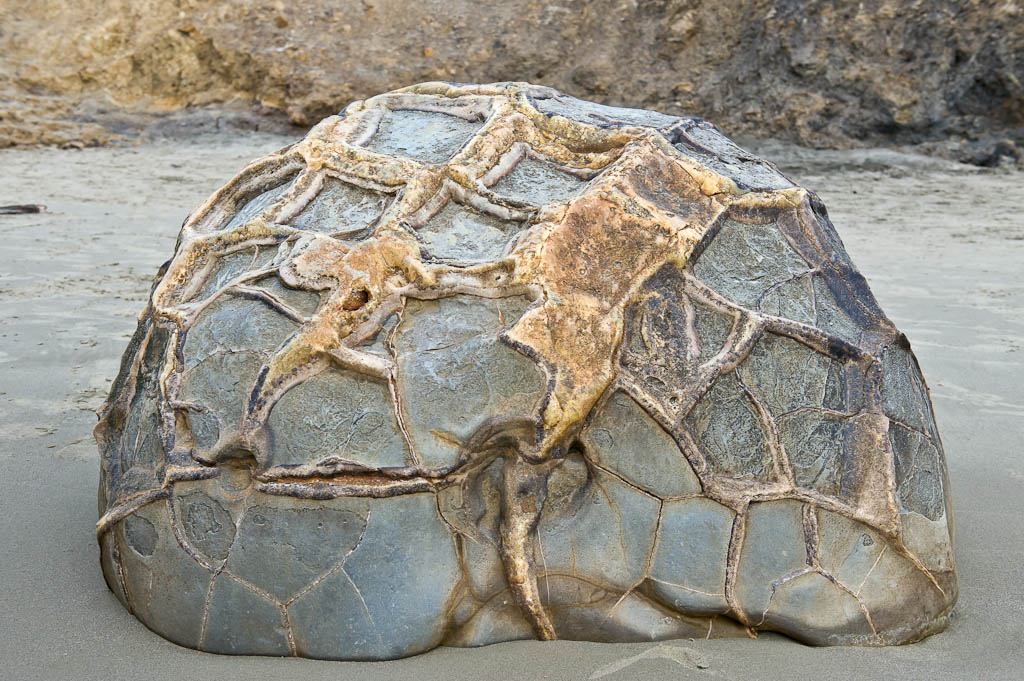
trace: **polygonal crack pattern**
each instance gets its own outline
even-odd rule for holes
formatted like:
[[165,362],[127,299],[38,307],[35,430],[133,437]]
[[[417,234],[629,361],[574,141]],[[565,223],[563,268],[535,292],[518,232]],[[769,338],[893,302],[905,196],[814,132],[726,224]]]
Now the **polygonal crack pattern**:
[[551,163],[524,156],[513,168],[490,188],[498,195],[536,205],[562,202],[576,194],[584,184],[583,180],[559,169]]
[[900,507],[904,542],[929,568],[944,571],[952,569],[951,523],[952,517],[949,511],[949,494],[945,459],[925,386],[914,356],[898,341],[887,347],[882,357],[882,408],[890,421],[888,437],[894,456],[896,499]]
[[338,461],[355,463],[369,467],[403,466],[407,463],[405,447],[392,406],[391,399],[386,383],[351,371],[329,369],[323,373],[291,389],[275,404],[268,421],[271,439],[269,467]]
[[445,609],[455,590],[458,579],[458,563],[453,539],[437,513],[434,495],[419,494],[370,502],[369,519],[364,535],[338,570],[327,576],[299,598],[289,609],[295,629],[296,644],[302,654],[312,657],[358,659],[388,659],[413,651],[421,652],[439,645],[445,630]]
[[517,296],[487,300],[471,296],[456,296],[435,301],[409,301],[396,336],[398,386],[405,412],[405,420],[420,461],[429,466],[452,465],[457,459],[458,443],[467,441],[483,424],[510,414],[529,415],[545,389],[544,376],[534,363],[502,342],[499,335],[520,319],[530,300]]
[[477,473],[469,476],[461,483],[439,492],[438,503],[442,518],[465,540],[461,542],[461,563],[466,582],[467,599],[474,600],[478,608],[502,592],[507,592],[507,585],[498,547],[500,542],[501,490],[504,473],[504,461],[499,457]]
[[139,545],[137,532],[138,522],[122,521],[115,532],[121,588],[136,615],[158,634],[180,645],[196,648],[200,645],[206,598],[214,575],[211,568],[194,560],[177,542],[166,503],[145,506],[137,512],[137,517],[154,529],[148,536],[154,541]]
[[723,135],[710,124],[701,121],[682,125],[675,128],[666,135],[678,151],[736,182],[740,187],[759,191],[785,189],[796,186],[771,164],[745,151]]
[[107,481],[110,487],[106,494],[108,502],[117,499],[152,488],[157,485],[165,464],[165,455],[160,441],[159,374],[171,335],[164,328],[156,327],[151,329],[144,345],[137,350],[141,353],[134,392],[130,400],[123,429],[117,438],[112,438],[104,449],[105,460],[109,462]]
[[369,99],[318,125],[303,142],[254,162],[190,218],[130,342],[96,432],[102,456],[99,537],[103,575],[118,598],[156,633],[183,645],[213,652],[370,660],[408,656],[442,645],[471,646],[534,637],[621,641],[742,636],[770,628],[812,644],[897,644],[941,630],[957,596],[947,470],[926,386],[908,343],[879,309],[817,199],[701,121],[589,103],[523,84],[457,86],[434,83]]
[[[638,591],[619,592],[571,575],[555,575],[545,582],[544,603],[551,613],[556,628],[565,639],[582,639],[603,642],[635,642],[670,639],[706,637],[710,629],[711,619],[683,616],[662,607],[655,600],[647,598]],[[734,630],[726,634],[735,636],[738,632]]]
[[247,272],[261,269],[273,259],[277,249],[270,247],[249,248],[223,255],[216,260],[214,268],[196,295],[196,300],[205,300],[212,294],[220,290]]
[[387,111],[367,147],[378,153],[406,157],[429,164],[438,164],[446,162],[476,134],[482,124],[439,112],[408,110]]
[[263,302],[227,295],[219,298],[203,310],[188,333],[184,346],[185,364],[191,369],[210,357],[218,354],[248,352],[267,354],[275,349],[298,328],[297,324],[277,312]]
[[190,406],[188,413],[196,449],[206,451],[214,450],[222,434],[231,433],[239,427],[248,398],[264,362],[278,346],[298,328],[297,324],[261,301],[225,295],[218,298],[201,312],[192,328],[188,330],[183,347],[185,371],[181,375],[180,398]]
[[735,513],[726,507],[705,497],[667,501],[663,508],[657,546],[649,577],[653,594],[676,611],[694,614],[724,614],[730,609],[725,594],[729,548]]
[[179,495],[175,498],[176,514],[187,538],[191,545],[213,563],[221,563],[226,559],[235,537],[236,530],[234,520],[226,508],[215,498],[199,490],[195,490],[186,494]]
[[521,229],[521,224],[500,219],[450,201],[445,207],[416,230],[428,253],[440,261],[463,263],[472,263],[492,261],[500,257],[508,244]]
[[815,320],[815,325],[825,332],[854,344],[859,344],[862,334],[862,330],[846,309],[841,305],[838,298],[822,276],[816,276],[811,280],[814,294]]
[[760,311],[767,314],[785,318],[812,325],[816,323],[816,316],[813,280],[812,276],[805,275],[794,277],[773,285],[761,295],[759,307]]
[[684,285],[681,273],[671,266],[659,271],[644,284],[642,301],[626,310],[623,341],[619,354],[619,361],[624,373],[658,399],[659,403],[675,418],[683,416],[692,404],[685,392],[696,380],[701,366],[723,350],[734,319],[679,293]]
[[622,126],[644,126],[663,129],[680,121],[678,117],[647,110],[608,106],[575,98],[561,94],[554,96],[536,97],[535,105],[539,111],[552,116],[562,116],[579,122],[601,127]]
[[[726,220],[713,240],[694,265],[694,274],[712,289],[741,306],[757,309],[774,288],[807,273],[810,266],[796,254],[786,241],[778,226],[773,224],[746,224],[733,220]],[[801,299],[798,291],[796,305],[806,307],[808,303]]]
[[235,580],[228,574],[220,574],[215,580],[211,590],[202,648],[238,655],[288,655],[290,651],[284,619],[278,605]]
[[738,368],[738,374],[742,381],[757,394],[774,416],[781,416],[798,409],[807,407],[822,408],[828,403],[837,404],[839,400],[834,395],[842,391],[828,382],[833,375],[830,370],[836,362],[789,338],[766,332]]
[[341,240],[354,242],[363,240],[370,235],[372,226],[382,214],[388,202],[387,195],[350,184],[336,178],[328,177],[314,199],[304,207],[302,211],[288,222],[290,227],[331,235]]
[[554,471],[549,482],[549,496],[537,530],[538,540],[536,562],[544,567],[539,577],[543,581],[546,575],[567,574],[579,577],[612,590],[627,590],[642,579],[653,546],[660,502],[651,496],[598,469],[589,469],[583,459],[573,455]]
[[685,426],[694,434],[707,458],[709,466],[715,475],[764,481],[773,479],[772,460],[763,428],[754,406],[742,389],[734,374],[728,374],[719,379],[705,395],[700,399],[686,418]]
[[883,380],[882,385],[882,402],[884,413],[892,420],[914,430],[929,434],[933,429],[933,418],[923,399],[923,385],[916,363],[905,349],[894,344],[885,349],[882,359]]
[[258,216],[282,197],[291,187],[290,181],[284,181],[264,191],[253,196],[247,200],[222,229],[231,230],[244,225]]
[[297,506],[272,497],[248,505],[239,526],[238,539],[227,561],[226,570],[284,603],[296,597],[319,576],[328,571],[359,543],[365,528],[366,519],[365,504],[362,500],[347,500],[347,504],[336,502],[329,507]]
[[851,454],[853,433],[856,424],[848,418],[830,413],[809,410],[792,413],[780,419],[779,427],[781,439],[791,467],[795,483],[799,486],[816,490],[825,494],[838,497],[840,493],[840,485],[849,464],[848,458]]
[[189,413],[195,449],[209,451],[215,448],[222,432],[227,433],[239,426],[245,405],[263,362],[264,354],[248,351],[226,351],[210,355],[194,367],[182,373],[181,399],[194,406]]
[[942,483],[943,474],[940,466],[938,449],[929,438],[921,433],[897,424],[891,424],[889,435],[895,456],[896,466],[897,497],[902,508],[922,515],[932,520],[938,520],[944,513],[944,505]]
[[307,318],[315,314],[323,301],[324,296],[318,292],[300,289],[288,286],[277,276],[272,275],[255,282],[255,286],[287,305],[300,314]]
[[676,441],[631,398],[626,393],[618,392],[611,397],[585,432],[585,438],[596,462],[620,475],[631,483],[659,497],[680,497],[700,492],[700,484]]
[[737,570],[736,585],[736,597],[742,605],[747,620],[755,624],[762,623],[776,591],[780,585],[806,571],[808,563],[803,522],[802,504],[796,501],[784,500],[752,504],[747,513],[745,534]]

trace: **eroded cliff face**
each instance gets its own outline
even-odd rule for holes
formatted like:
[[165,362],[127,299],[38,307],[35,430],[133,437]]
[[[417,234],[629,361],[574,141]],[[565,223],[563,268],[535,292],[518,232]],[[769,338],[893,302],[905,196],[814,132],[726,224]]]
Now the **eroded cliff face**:
[[304,127],[368,94],[415,82],[529,80],[597,101],[707,117],[731,134],[782,138],[810,146],[909,145],[984,165],[1017,158],[1024,134],[1024,10],[1015,2],[865,0],[804,4],[790,0],[628,2],[608,0],[549,3],[521,0],[490,4],[456,0],[282,3],[230,1],[83,0],[72,5],[53,1],[6,0],[0,30],[0,93],[0,144],[96,144],[133,133],[159,114],[212,105],[249,125],[265,125],[256,114],[271,113]]

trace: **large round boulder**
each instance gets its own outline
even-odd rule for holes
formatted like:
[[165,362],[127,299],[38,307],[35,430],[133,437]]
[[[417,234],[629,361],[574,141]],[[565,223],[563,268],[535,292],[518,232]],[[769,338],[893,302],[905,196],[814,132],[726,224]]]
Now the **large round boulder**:
[[393,659],[444,645],[472,646],[523,638],[623,641],[740,635],[773,629],[812,644],[898,644],[942,629],[957,596],[947,472],[926,386],[907,340],[881,311],[816,197],[700,120],[588,103],[528,84],[461,85],[429,83],[373,97],[319,123],[305,139],[252,163],[187,218],[172,258],[159,273],[96,429],[102,460],[98,533],[104,576],[117,597],[150,628],[176,643],[212,652],[348,659]]

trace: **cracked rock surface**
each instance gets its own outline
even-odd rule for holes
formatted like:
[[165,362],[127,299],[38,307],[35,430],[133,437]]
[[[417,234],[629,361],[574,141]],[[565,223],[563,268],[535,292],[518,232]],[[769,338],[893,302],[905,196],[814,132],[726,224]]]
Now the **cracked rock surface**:
[[150,628],[176,643],[213,652],[349,659],[395,659],[443,645],[472,646],[524,638],[626,641],[751,635],[771,629],[812,644],[899,644],[942,630],[957,596],[948,478],[928,391],[907,340],[884,315],[845,251],[818,198],[702,121],[591,104],[528,84],[459,85],[427,83],[354,103],[295,144],[252,163],[185,220],[174,256],[159,273],[96,429],[102,460],[98,533],[103,571],[110,589]]

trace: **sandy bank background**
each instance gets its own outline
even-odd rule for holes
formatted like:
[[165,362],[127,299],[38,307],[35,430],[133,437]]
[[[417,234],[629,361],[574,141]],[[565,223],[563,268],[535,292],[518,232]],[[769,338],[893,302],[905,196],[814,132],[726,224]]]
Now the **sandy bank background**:
[[708,118],[732,135],[745,134],[828,148],[896,144],[977,164],[1024,163],[1024,7],[1019,0],[591,0],[373,0],[284,2],[277,0],[6,0],[0,4],[0,146],[34,144],[89,146],[135,136],[163,115],[229,108],[235,124],[247,127],[310,125],[354,100],[425,80],[480,82],[523,80],[553,87],[583,99]]
[[885,150],[813,151],[765,141],[752,146],[822,197],[854,260],[867,277],[884,310],[910,338],[932,391],[952,480],[961,596],[948,631],[911,646],[885,649],[810,648],[769,633],[756,640],[678,641],[647,644],[513,643],[472,650],[440,649],[419,657],[381,664],[216,656],[179,648],[151,633],[122,608],[101,580],[94,534],[98,458],[90,431],[157,267],[171,255],[179,225],[188,212],[250,160],[293,140],[281,136],[222,132],[181,141],[69,151],[50,148],[0,151],[0,203],[43,203],[49,208],[42,214],[0,216],[0,611],[0,679],[393,679],[859,679],[1021,679],[1024,673],[1024,350],[1024,172],[981,168]]

